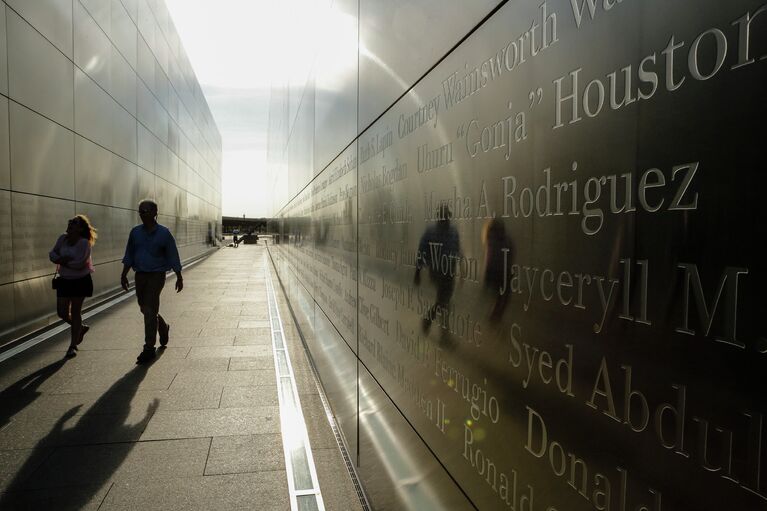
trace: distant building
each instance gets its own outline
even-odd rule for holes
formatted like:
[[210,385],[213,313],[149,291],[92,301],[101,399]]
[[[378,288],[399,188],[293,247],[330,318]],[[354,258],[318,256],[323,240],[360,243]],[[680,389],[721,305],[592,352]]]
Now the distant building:
[[222,229],[224,234],[232,234],[234,230],[237,230],[241,233],[262,232],[265,230],[267,222],[267,218],[254,218],[236,217],[222,216]]

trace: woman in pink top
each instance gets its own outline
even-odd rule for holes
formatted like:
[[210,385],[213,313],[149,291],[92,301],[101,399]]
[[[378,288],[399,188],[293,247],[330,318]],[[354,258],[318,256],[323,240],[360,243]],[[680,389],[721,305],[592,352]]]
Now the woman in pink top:
[[77,215],[68,222],[66,233],[61,235],[49,254],[50,260],[57,265],[57,269],[61,278],[57,288],[57,312],[60,318],[71,325],[71,342],[66,354],[68,358],[76,356],[77,347],[82,341],[85,333],[89,330],[89,326],[82,323],[81,311],[85,297],[91,297],[93,293],[93,285],[91,274],[94,270],[91,255],[91,249],[97,238],[97,232],[85,215]]

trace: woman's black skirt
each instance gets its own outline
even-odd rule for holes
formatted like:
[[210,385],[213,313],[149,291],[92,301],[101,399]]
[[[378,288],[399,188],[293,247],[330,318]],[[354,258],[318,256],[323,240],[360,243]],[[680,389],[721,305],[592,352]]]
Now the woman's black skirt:
[[74,279],[68,279],[62,278],[58,279],[57,297],[62,298],[85,297],[91,297],[93,294],[93,282],[90,274],[83,277]]

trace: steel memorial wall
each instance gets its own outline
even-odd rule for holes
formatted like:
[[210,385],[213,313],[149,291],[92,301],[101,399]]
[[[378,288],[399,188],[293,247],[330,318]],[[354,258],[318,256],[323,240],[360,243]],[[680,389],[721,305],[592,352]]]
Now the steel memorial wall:
[[176,239],[182,261],[186,262],[210,251],[221,224],[221,136],[164,1],[158,0],[107,1],[30,0],[0,0],[0,348],[6,349],[27,335],[59,321],[51,281],[55,268],[47,254],[74,214],[86,214],[98,231],[98,240],[93,250],[94,298],[85,301],[87,308],[121,291],[119,279],[124,251],[130,229],[141,221],[136,210],[139,200],[152,197],[159,204],[159,222],[168,227]]
[[766,277],[763,251],[757,248],[764,234],[761,196],[765,186],[764,131],[767,52],[767,4],[760,1],[537,0],[506,2],[358,136],[279,213],[280,244],[271,251],[336,416],[375,508],[510,509],[516,511],[606,510],[621,511],[767,509],[767,384],[767,338],[761,318]]

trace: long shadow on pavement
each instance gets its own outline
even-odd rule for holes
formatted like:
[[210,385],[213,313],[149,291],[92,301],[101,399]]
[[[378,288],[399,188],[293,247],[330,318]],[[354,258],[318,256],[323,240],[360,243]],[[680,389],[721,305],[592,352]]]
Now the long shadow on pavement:
[[24,377],[5,389],[0,394],[0,430],[11,421],[12,417],[35,401],[42,393],[37,391],[40,385],[65,365],[67,359],[63,359],[52,363]]
[[[75,406],[59,418],[50,432],[38,442],[22,468],[0,497],[0,510],[21,509],[84,509],[99,493],[107,493],[102,489],[126,459],[160,403],[156,399],[148,406],[144,417],[138,423],[131,425],[126,424],[130,411],[130,404],[150,366],[137,366],[115,382],[71,428],[65,430],[63,425],[77,415],[82,405]],[[57,363],[38,371],[40,378],[57,368]]]

